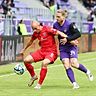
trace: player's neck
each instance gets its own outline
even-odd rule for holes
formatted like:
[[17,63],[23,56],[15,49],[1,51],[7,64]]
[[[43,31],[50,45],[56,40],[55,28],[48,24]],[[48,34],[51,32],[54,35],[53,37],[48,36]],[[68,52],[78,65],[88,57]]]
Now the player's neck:
[[64,20],[58,24],[60,24],[61,27],[64,23],[65,21],[65,20]]
[[40,32],[42,30],[43,26],[40,26]]

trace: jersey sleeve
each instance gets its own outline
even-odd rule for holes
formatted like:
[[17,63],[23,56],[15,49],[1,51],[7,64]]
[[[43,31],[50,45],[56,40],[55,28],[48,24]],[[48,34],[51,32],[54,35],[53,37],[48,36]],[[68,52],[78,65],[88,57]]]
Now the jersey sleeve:
[[31,37],[32,40],[35,40],[38,36],[37,32],[34,32],[32,36]]
[[81,35],[81,34],[75,24],[76,23],[71,23],[69,26],[69,31],[71,32],[71,36],[68,36],[67,39],[69,41],[75,40],[76,39],[82,36]]
[[51,27],[48,27],[47,30],[48,33],[55,35],[57,34],[57,30]]

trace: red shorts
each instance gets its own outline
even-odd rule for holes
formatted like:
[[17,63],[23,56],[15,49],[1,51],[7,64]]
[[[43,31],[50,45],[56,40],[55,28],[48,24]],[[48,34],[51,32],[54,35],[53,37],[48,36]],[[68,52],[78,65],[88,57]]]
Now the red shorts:
[[37,52],[31,53],[30,54],[33,58],[35,63],[36,62],[46,59],[49,59],[50,61],[50,63],[54,63],[54,62],[57,58],[57,52],[51,52],[53,51],[49,52],[39,50],[35,51]]

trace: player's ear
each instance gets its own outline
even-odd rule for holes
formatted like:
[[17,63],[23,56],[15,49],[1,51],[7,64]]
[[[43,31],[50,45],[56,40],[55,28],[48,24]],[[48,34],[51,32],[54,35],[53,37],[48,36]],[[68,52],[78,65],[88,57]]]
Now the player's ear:
[[43,26],[43,24],[44,23],[40,22],[40,25]]

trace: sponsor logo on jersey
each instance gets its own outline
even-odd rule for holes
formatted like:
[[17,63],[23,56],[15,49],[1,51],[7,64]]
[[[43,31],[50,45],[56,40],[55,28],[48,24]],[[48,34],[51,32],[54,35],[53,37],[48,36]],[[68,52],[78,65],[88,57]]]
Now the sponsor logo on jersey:
[[67,31],[67,29],[64,29],[64,33],[68,32]]
[[47,38],[42,38],[41,36],[41,41],[47,40]]

